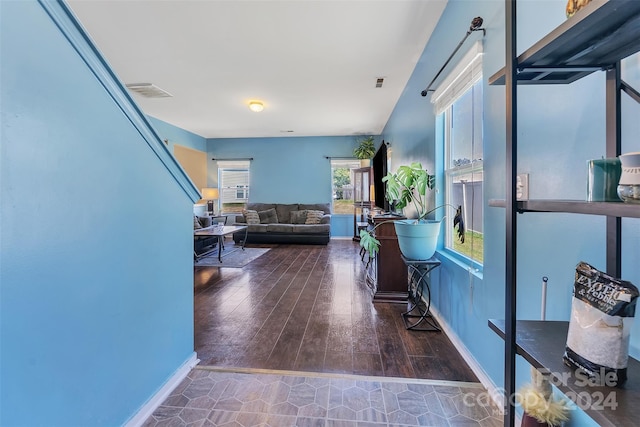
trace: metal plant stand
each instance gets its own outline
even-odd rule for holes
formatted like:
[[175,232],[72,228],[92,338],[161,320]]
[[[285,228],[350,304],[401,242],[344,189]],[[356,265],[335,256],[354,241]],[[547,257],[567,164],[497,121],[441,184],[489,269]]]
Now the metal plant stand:
[[408,311],[402,313],[402,317],[407,330],[440,332],[441,330],[430,312],[430,294],[429,273],[441,264],[440,260],[433,257],[427,260],[415,260],[409,259],[401,255],[403,262],[407,265],[408,271]]

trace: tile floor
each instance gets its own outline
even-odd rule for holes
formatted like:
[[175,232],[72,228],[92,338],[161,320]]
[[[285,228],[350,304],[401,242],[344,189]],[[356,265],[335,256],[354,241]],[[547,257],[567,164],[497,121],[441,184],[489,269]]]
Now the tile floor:
[[233,370],[208,367],[196,367],[142,426],[147,427],[176,426],[204,427],[214,426],[237,427],[260,426],[283,427],[289,426],[312,427],[479,426],[485,427],[502,426],[502,417],[497,407],[482,405],[485,389],[478,383],[376,377],[251,369]]

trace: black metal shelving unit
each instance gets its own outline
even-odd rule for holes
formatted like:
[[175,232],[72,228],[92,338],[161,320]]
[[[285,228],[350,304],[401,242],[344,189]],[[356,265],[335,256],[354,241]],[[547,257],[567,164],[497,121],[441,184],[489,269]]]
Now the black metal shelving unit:
[[[517,352],[521,355],[535,368],[547,370],[553,377],[553,383],[557,385],[560,390],[576,401],[579,407],[583,408],[588,415],[601,426],[619,427],[637,425],[640,408],[640,362],[630,357],[628,367],[628,378],[623,388],[614,388],[603,385],[584,385],[584,378],[577,378],[569,367],[565,366],[562,360],[569,322],[561,321],[527,321],[519,320],[516,325],[517,329],[516,337],[517,347]],[[489,320],[489,327],[500,336],[505,337],[504,320]],[[593,396],[603,396],[601,403],[594,402]],[[544,340],[539,339],[544,336]]]
[[[622,59],[637,52],[637,44],[640,37],[640,4],[633,0],[593,0],[590,4],[555,29],[530,48],[517,57],[518,84],[568,84],[596,71],[608,69]],[[505,85],[506,66],[489,78],[489,85]]]
[[[550,334],[559,329],[550,323],[542,322],[534,326],[516,321],[517,214],[528,212],[558,212],[606,216],[607,273],[616,277],[621,276],[621,218],[640,218],[640,206],[621,203],[589,202],[569,200],[539,200],[517,201],[516,196],[517,154],[517,84],[568,84],[597,71],[606,72],[606,157],[615,157],[621,154],[621,97],[624,92],[640,103],[640,94],[620,78],[620,60],[640,51],[640,0],[594,0],[519,56],[516,50],[516,0],[505,0],[506,37],[505,56],[506,66],[489,78],[489,84],[506,86],[506,167],[507,189],[505,200],[491,200],[488,205],[506,208],[505,299],[505,320],[489,320],[489,326],[505,339],[505,394],[512,397],[515,392],[515,366],[516,352],[521,354],[537,368],[559,369],[556,363],[544,357],[536,358],[532,355],[541,353],[562,354],[567,337],[549,343]],[[640,376],[634,372],[623,389],[614,389],[625,403],[624,409],[614,413],[586,411],[602,425],[617,425],[618,420],[637,420],[640,416]],[[515,405],[512,399],[506,398],[504,426],[515,426]],[[631,369],[636,370],[638,364],[634,361]],[[542,349],[542,345],[553,346]]]
[[[619,202],[592,202],[576,200],[542,199],[535,199],[533,200],[527,200],[517,201],[517,209],[518,213],[533,212],[558,212],[621,217],[640,218],[640,205],[631,204]],[[488,206],[497,207],[505,207],[506,203],[504,199],[491,199]]]

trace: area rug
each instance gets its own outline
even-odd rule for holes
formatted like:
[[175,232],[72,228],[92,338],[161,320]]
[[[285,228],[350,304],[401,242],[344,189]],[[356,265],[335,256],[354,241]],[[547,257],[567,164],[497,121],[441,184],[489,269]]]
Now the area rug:
[[211,254],[204,257],[194,262],[195,266],[226,267],[224,268],[241,268],[268,252],[271,248],[245,248],[244,251],[238,248],[232,248],[233,252],[229,252],[226,256],[224,250],[223,253],[222,262],[218,262],[218,257],[215,251]]

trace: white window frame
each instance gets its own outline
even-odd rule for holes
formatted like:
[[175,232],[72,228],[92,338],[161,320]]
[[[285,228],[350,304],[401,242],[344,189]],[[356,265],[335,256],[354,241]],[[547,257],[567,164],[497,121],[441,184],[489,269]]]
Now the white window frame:
[[[218,210],[222,213],[229,213],[222,210],[225,203],[235,202],[247,204],[249,200],[250,188],[250,160],[219,160],[217,165],[218,167],[218,177],[219,189]],[[230,183],[224,181],[226,173],[236,173],[240,179],[236,179]]]
[[[483,181],[483,159],[471,159],[470,163],[458,165],[451,167],[451,149],[452,107],[454,103],[475,86],[479,81],[482,86],[482,41],[477,41],[461,59],[458,64],[436,89],[431,99],[436,115],[442,115],[444,119],[444,156],[443,160],[445,181],[444,186],[444,193],[445,203],[452,204],[452,194],[453,182],[465,181],[472,184]],[[478,267],[482,267],[482,261],[470,258],[454,249],[454,239],[457,239],[457,231],[450,227],[446,227],[445,242],[445,247],[459,256],[472,261]],[[463,211],[467,231],[471,231],[472,223],[471,216],[474,211],[467,206]],[[480,140],[482,140],[482,129],[478,130],[474,128],[473,133],[480,131]],[[463,200],[467,200],[464,194],[467,185],[463,184]],[[483,201],[479,199],[480,209],[483,209]],[[464,245],[473,244],[468,239]],[[480,116],[481,127],[483,122]]]
[[334,174],[336,169],[341,168],[350,170],[350,181],[351,187],[344,191],[350,192],[350,197],[346,197],[345,200],[354,200],[355,196],[355,191],[354,184],[355,186],[353,169],[360,168],[360,161],[357,159],[349,159],[345,158],[343,159],[331,159],[331,179],[332,193],[331,212],[334,213],[334,203],[335,201],[334,196],[337,189],[333,186],[334,180]]

